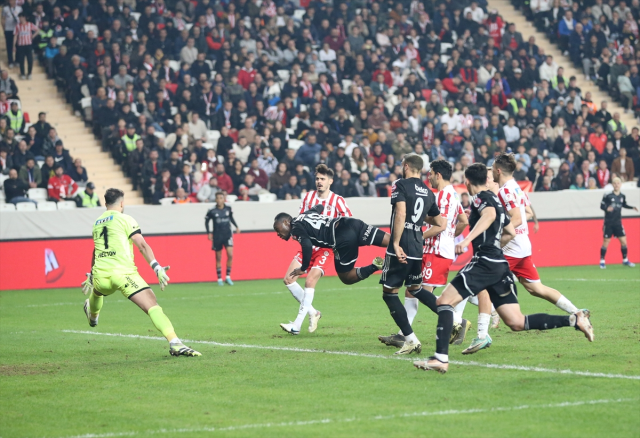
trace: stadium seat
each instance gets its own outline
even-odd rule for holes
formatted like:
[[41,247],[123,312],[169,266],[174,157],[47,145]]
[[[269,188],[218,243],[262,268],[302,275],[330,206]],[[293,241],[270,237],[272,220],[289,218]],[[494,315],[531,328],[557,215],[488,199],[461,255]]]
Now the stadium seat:
[[307,111],[308,106],[305,104],[301,104],[300,107],[300,111]]
[[92,98],[90,97],[86,97],[82,99],[81,100],[81,104],[82,108],[88,108],[92,106]]
[[348,94],[347,92],[352,84],[352,80],[347,79],[343,79],[342,82],[343,92]]
[[10,105],[14,103],[17,103],[18,107],[18,109],[22,109],[21,101],[17,99],[8,99],[9,106]]
[[97,25],[89,24],[85,24],[84,27],[84,32],[87,33],[90,31],[93,31],[94,33],[94,37],[96,37],[96,38],[100,35],[98,26]]
[[130,12],[130,16],[134,18],[138,22],[141,15],[141,13],[135,12]]
[[77,208],[77,204],[73,201],[61,201],[57,203],[57,209],[60,210],[66,210],[75,209]]
[[10,203],[6,204],[0,204],[0,211],[5,212],[15,212],[16,210],[16,208],[14,204]]
[[0,203],[4,203],[6,202],[5,195],[3,190],[0,190]]
[[441,49],[440,53],[442,54],[446,54],[448,50],[452,48],[453,46],[453,44],[449,43],[441,43]]
[[211,143],[207,142],[202,144],[203,148],[208,149],[206,150],[210,149],[214,150],[216,149],[214,145]]
[[428,102],[430,99],[431,93],[432,95],[432,90],[430,89],[423,89],[422,91],[422,95],[424,99]]
[[173,201],[177,198],[173,197],[169,197],[161,199],[160,200],[160,204],[163,206],[172,205]]
[[304,143],[304,141],[300,140],[290,139],[288,143],[288,145],[289,149],[298,150]]
[[298,9],[294,11],[293,15],[294,19],[296,19],[300,21],[302,21],[304,16],[306,13],[306,9]]
[[[180,70],[180,62],[175,60],[170,60],[169,63],[170,68],[177,72]],[[168,85],[170,85],[169,83]],[[167,87],[168,89],[168,86]],[[177,89],[177,86],[176,87]]]
[[49,201],[39,201],[37,207],[39,211],[53,211],[57,210],[57,206],[55,202]]
[[285,82],[288,82],[290,77],[290,71],[288,70],[280,69],[282,70],[277,70],[277,74],[280,79]]
[[33,200],[38,201],[42,200],[46,200],[48,196],[47,191],[46,189],[42,188],[30,188],[28,191],[28,197]]
[[275,194],[271,193],[263,193],[265,194],[260,194],[258,195],[260,203],[261,202],[273,202],[277,200],[277,196]]
[[225,202],[228,203],[232,203],[236,201],[237,200],[237,196],[235,195],[227,195],[226,198]]
[[36,211],[36,209],[37,209],[35,204],[30,202],[21,202],[16,205],[16,210],[19,211]]

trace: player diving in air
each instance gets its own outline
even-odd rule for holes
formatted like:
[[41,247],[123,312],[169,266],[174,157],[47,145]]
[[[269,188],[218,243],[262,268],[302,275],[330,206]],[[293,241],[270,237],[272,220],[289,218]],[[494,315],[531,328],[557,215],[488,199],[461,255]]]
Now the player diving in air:
[[[317,328],[319,320],[322,316],[321,312],[314,308],[312,304],[317,283],[324,274],[325,266],[333,260],[333,252],[327,249],[314,246],[303,289],[297,281],[299,277],[290,275],[294,270],[301,267],[303,256],[302,251],[298,251],[291,262],[284,277],[284,283],[293,296],[300,305],[298,315],[294,321],[292,334],[298,334],[305,316],[309,315],[309,332],[313,333]],[[333,182],[334,172],[324,164],[318,164],[315,169],[315,178],[316,190],[308,192],[302,199],[299,215],[317,205],[321,205],[325,208],[319,214],[330,218],[351,217],[352,213],[348,207],[344,198],[332,192],[330,188]]]
[[627,204],[625,195],[621,191],[621,187],[622,183],[620,178],[615,177],[612,182],[614,190],[612,193],[608,193],[603,196],[600,207],[605,213],[604,225],[603,230],[604,234],[602,246],[600,252],[600,269],[606,269],[605,260],[606,252],[612,237],[619,238],[623,260],[623,265],[631,267],[636,265],[629,261],[627,255],[627,243],[625,231],[622,223],[621,212],[622,208],[635,210],[637,212],[638,208]]
[[[366,279],[375,272],[382,269],[383,261],[382,257],[376,257],[371,265],[356,268],[355,263],[358,257],[358,247],[363,246],[373,246],[386,247],[391,239],[389,234],[358,219],[347,217],[330,218],[319,213],[323,211],[324,205],[320,204],[294,218],[287,213],[281,213],[276,216],[274,222],[274,229],[281,239],[288,240],[292,237],[301,244],[302,256],[301,265],[290,273],[290,277],[297,277],[307,272],[310,265],[314,247],[333,249],[334,257],[334,266],[339,277],[344,284],[350,285]],[[298,334],[299,330],[292,324],[280,324],[284,331],[293,334]],[[308,313],[307,308],[303,299],[300,312],[304,315]]]
[[87,280],[82,284],[84,293],[90,295],[84,304],[84,311],[91,327],[97,326],[100,311],[103,305],[104,296],[108,296],[118,291],[141,308],[150,317],[155,327],[169,340],[169,353],[174,356],[202,356],[200,353],[184,345],[177,336],[171,322],[157,303],[155,294],[138,272],[134,262],[133,244],[137,247],[158,277],[161,290],[168,284],[169,278],[166,273],[169,267],[163,267],[156,261],[153,251],[143,237],[139,225],[131,216],[124,214],[124,194],[120,189],[109,188],[105,195],[106,211],[94,222],[93,231],[94,249],[92,259],[92,273],[87,275]]
[[456,253],[461,253],[471,242],[474,254],[471,260],[455,277],[437,300],[438,322],[436,334],[436,354],[425,361],[414,361],[414,366],[420,369],[437,371],[446,374],[449,365],[448,356],[449,340],[453,325],[453,315],[454,307],[465,298],[476,295],[486,289],[494,306],[502,319],[513,331],[532,330],[544,330],[565,327],[572,327],[583,332],[591,343],[594,338],[593,329],[587,316],[580,310],[570,315],[533,314],[524,316],[521,312],[515,292],[515,285],[507,262],[501,249],[516,236],[516,232],[497,197],[487,187],[487,167],[483,164],[477,163],[468,167],[465,172],[465,183],[470,195],[474,196],[469,219],[471,230],[467,237],[456,246]]

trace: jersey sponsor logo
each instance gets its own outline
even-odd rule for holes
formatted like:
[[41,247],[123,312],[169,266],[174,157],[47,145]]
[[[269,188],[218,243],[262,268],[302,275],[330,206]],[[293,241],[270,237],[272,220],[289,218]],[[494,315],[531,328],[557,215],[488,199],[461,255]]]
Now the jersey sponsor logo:
[[103,251],[96,256],[97,258],[110,257],[116,256],[116,251]]
[[366,230],[363,236],[363,241],[367,241],[370,234],[373,228],[371,225],[369,225]]
[[105,223],[114,219],[114,216],[112,215],[98,220],[96,221],[95,226]]
[[426,196],[430,190],[429,189],[425,187],[421,187],[416,184],[415,185],[415,189],[418,194],[421,194]]
[[421,280],[423,277],[423,275],[421,271],[419,275],[409,275],[409,279],[412,280]]
[[46,247],[44,252],[45,260],[45,279],[46,283],[53,283],[60,279],[63,274],[65,270],[64,266],[60,265],[55,254],[53,250]]
[[422,229],[421,225],[415,224],[409,222],[405,222],[405,229],[407,229],[417,231],[421,231]]

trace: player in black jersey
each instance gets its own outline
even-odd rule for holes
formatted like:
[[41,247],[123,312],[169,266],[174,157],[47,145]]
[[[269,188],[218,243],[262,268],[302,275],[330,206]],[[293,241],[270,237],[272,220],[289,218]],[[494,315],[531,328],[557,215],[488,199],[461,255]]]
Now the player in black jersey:
[[[221,266],[222,250],[224,246],[227,254],[226,281],[229,285],[233,285],[230,275],[232,267],[233,257],[233,241],[231,223],[236,227],[236,234],[241,232],[233,217],[233,213],[231,207],[225,205],[225,198],[224,193],[218,192],[215,197],[216,201],[216,206],[208,211],[205,217],[205,225],[209,240],[212,240],[212,248],[216,253],[216,269],[218,280],[218,285],[223,286],[222,270]],[[211,233],[209,223],[211,220],[213,223],[213,230]]]
[[321,203],[300,215],[295,218],[286,213],[279,213],[274,220],[274,229],[280,238],[288,241],[291,236],[300,243],[302,252],[302,262],[300,267],[291,272],[291,276],[296,277],[306,273],[311,259],[313,246],[334,249],[334,265],[339,277],[344,284],[353,284],[365,279],[378,270],[382,269],[383,261],[382,257],[377,257],[372,264],[364,267],[355,268],[355,263],[358,257],[358,247],[363,246],[375,246],[386,247],[390,239],[389,234],[358,219],[346,217],[330,218],[320,214],[324,208]]
[[404,335],[404,344],[395,354],[408,354],[421,351],[421,344],[413,331],[405,309],[398,296],[399,289],[404,285],[408,292],[437,313],[436,298],[433,293],[422,288],[422,258],[424,242],[422,227],[425,220],[433,226],[428,237],[434,236],[445,230],[447,220],[441,216],[434,193],[421,181],[420,177],[423,166],[423,159],[414,153],[404,156],[402,163],[403,178],[396,181],[392,188],[391,202],[392,206],[391,223],[391,240],[387,248],[383,270],[380,282],[383,286],[383,298],[394,320]]
[[486,289],[500,317],[513,331],[532,330],[543,330],[571,326],[583,332],[589,341],[593,342],[593,329],[587,316],[580,310],[573,314],[564,316],[544,314],[523,315],[517,300],[514,281],[507,262],[501,250],[515,235],[515,230],[496,195],[490,191],[487,185],[487,169],[484,164],[476,163],[468,167],[465,172],[466,185],[470,195],[475,196],[471,206],[469,221],[471,230],[468,236],[456,246],[456,253],[461,254],[470,242],[473,247],[474,255],[470,262],[464,267],[445,289],[443,293],[437,300],[438,323],[436,335],[436,354],[425,361],[414,362],[414,366],[420,369],[437,371],[445,374],[448,369],[448,347],[453,324],[453,307],[465,298],[476,295]]
[[612,182],[614,189],[612,193],[605,194],[602,199],[600,208],[605,212],[604,226],[603,227],[604,234],[602,247],[600,251],[600,269],[606,269],[605,258],[607,249],[612,237],[619,238],[623,260],[623,265],[633,267],[636,265],[629,261],[627,255],[627,244],[625,231],[622,223],[621,212],[622,208],[629,209],[633,209],[637,212],[639,208],[627,205],[625,196],[621,191],[621,187],[622,183],[620,178],[616,177]]

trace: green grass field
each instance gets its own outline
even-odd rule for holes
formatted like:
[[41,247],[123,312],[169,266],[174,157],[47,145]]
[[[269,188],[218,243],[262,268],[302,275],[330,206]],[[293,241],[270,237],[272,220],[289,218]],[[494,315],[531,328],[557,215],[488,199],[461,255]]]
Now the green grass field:
[[[89,328],[82,309],[84,297],[79,289],[0,292],[0,437],[210,437],[387,437],[391,436],[484,437],[640,437],[640,270],[610,265],[605,272],[593,267],[540,269],[544,282],[560,290],[578,306],[590,308],[596,337],[592,344],[573,329],[511,333],[504,326],[492,331],[493,346],[472,356],[461,356],[462,346],[450,349],[452,364],[447,375],[416,370],[411,363],[414,357],[395,359],[394,350],[379,343],[376,336],[397,330],[381,297],[377,276],[354,286],[343,286],[336,277],[322,279],[313,305],[324,313],[317,333],[306,333],[306,321],[300,336],[287,335],[278,325],[295,318],[298,306],[280,280],[238,282],[233,287],[210,284],[171,285],[162,293],[156,286],[159,302],[173,323],[179,336],[204,355],[200,358],[170,357],[166,344],[140,309],[120,296],[106,297],[98,328]],[[424,344],[422,358],[433,353],[436,317],[422,305],[413,329]],[[553,305],[530,296],[519,287],[523,313],[560,312]],[[468,341],[475,332],[477,308],[468,304],[464,315],[474,323]]]

